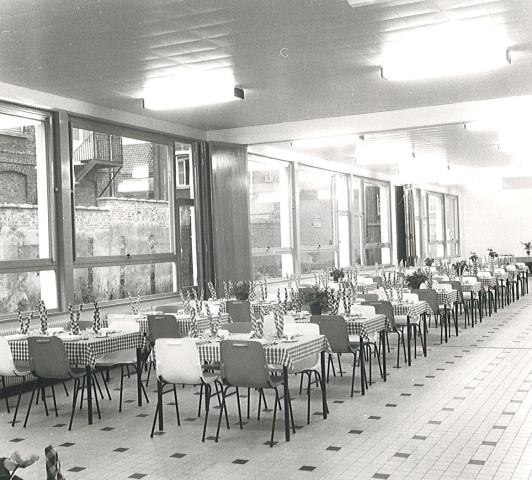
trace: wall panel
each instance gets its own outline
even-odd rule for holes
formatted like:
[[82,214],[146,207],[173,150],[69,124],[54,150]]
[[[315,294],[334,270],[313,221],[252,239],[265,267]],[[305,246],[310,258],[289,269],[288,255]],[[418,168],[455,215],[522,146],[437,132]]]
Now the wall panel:
[[211,198],[212,202],[215,276],[217,285],[219,290],[222,281],[250,280],[251,276],[251,255],[250,242],[247,151],[245,146],[210,142],[209,146],[212,174]]

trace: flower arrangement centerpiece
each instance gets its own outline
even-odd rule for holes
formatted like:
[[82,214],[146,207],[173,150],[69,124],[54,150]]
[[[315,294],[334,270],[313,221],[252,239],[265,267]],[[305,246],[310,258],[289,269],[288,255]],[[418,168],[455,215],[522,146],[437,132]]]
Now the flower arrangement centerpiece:
[[328,302],[327,289],[323,288],[316,284],[314,286],[300,290],[300,295],[302,303],[308,304],[311,310],[311,314],[321,314],[322,311],[326,311],[328,308]]
[[497,252],[490,248],[488,248],[488,253],[489,257],[493,258],[497,258],[498,256]]
[[387,299],[390,303],[393,299],[393,294],[394,284],[396,280],[396,274],[388,273],[383,273],[382,276],[382,286]]
[[525,251],[527,255],[530,255],[532,248],[532,242],[528,241],[530,242],[521,242],[524,247]]
[[456,276],[461,277],[463,277],[464,271],[466,270],[467,266],[467,262],[464,260],[454,263],[453,266],[453,267],[456,273]]
[[234,290],[235,296],[237,300],[248,300],[250,290],[249,285],[247,282],[239,281],[234,285]]
[[431,267],[426,267],[426,275],[427,277],[426,282],[425,282],[428,289],[432,289],[433,287],[433,274],[430,268]]
[[339,280],[344,278],[345,276],[344,270],[341,268],[334,268],[330,273],[330,275],[336,283],[337,282],[340,281]]
[[412,289],[419,289],[421,285],[427,281],[427,276],[426,272],[422,268],[418,268],[411,274],[406,276],[406,284]]
[[428,267],[433,266],[435,259],[432,257],[426,257],[424,261],[424,265]]
[[480,265],[480,259],[478,255],[474,252],[471,252],[469,259],[471,263],[471,267],[470,270],[473,275],[477,277],[478,273]]

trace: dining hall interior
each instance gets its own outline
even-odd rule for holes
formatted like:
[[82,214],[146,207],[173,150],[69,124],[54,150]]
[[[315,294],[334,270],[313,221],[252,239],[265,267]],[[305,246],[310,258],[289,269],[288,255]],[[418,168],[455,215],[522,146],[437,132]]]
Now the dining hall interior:
[[532,479],[532,306],[528,288],[532,235],[532,145],[532,4],[524,0],[115,0],[7,0],[0,8],[0,478],[120,478],[172,479],[176,478],[471,479]]

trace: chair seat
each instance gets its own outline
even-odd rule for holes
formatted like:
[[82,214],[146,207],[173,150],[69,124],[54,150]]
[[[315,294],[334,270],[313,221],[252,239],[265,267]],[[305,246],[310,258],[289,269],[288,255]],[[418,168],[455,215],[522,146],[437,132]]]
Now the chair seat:
[[76,377],[81,377],[88,373],[86,368],[78,367],[71,367],[71,373]]
[[136,349],[129,349],[129,350],[114,352],[105,355],[101,357],[96,360],[96,367],[110,367],[115,365],[136,364],[137,360]]
[[213,383],[219,379],[219,375],[218,373],[210,372],[204,372],[203,375],[203,381],[208,384]]

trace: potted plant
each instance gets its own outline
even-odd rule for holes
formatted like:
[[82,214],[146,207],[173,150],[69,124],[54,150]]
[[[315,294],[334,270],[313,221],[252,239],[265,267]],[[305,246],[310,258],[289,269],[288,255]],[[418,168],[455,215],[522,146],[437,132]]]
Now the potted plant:
[[334,268],[331,272],[331,274],[330,274],[334,281],[338,283],[339,279],[344,278],[345,275],[343,269]]
[[431,257],[426,257],[424,261],[425,266],[427,266],[429,267],[433,265],[435,260],[435,259]]
[[301,289],[301,300],[303,304],[308,304],[313,315],[321,315],[322,311],[327,310],[328,304],[327,291],[321,288],[317,285],[303,289]]
[[234,290],[235,296],[237,300],[248,300],[249,296],[249,284],[246,282],[240,281],[235,284]]
[[405,280],[407,285],[412,289],[419,289],[421,285],[428,280],[428,275],[421,269],[419,268],[411,274],[407,275]]
[[462,277],[467,267],[467,262],[464,260],[454,263],[453,266],[457,276]]
[[527,255],[530,255],[530,253],[532,249],[532,242],[528,241],[530,242],[521,242],[525,249]]
[[488,249],[489,254],[488,252],[489,257],[493,258],[497,258],[498,256],[498,255],[493,249],[489,248]]

